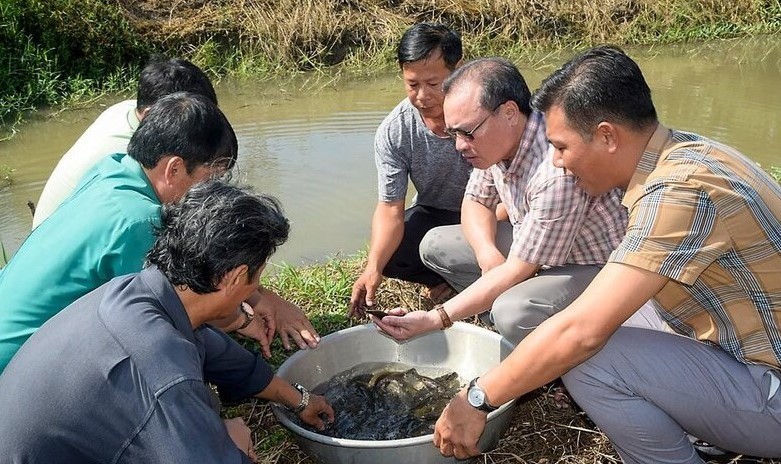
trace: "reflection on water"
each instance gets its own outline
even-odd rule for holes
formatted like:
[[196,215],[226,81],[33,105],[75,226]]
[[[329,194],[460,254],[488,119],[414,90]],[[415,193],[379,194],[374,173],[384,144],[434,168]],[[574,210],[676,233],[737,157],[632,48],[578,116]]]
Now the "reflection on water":
[[[240,148],[238,178],[281,199],[292,224],[291,238],[273,258],[295,264],[317,260],[340,253],[353,254],[368,243],[371,216],[376,200],[376,181],[373,154],[373,133],[382,119],[405,94],[398,76],[384,76],[377,79],[345,82],[318,90],[302,91],[286,84],[284,88],[250,83],[223,83],[217,88],[221,106],[237,132]],[[732,145],[763,165],[781,164],[776,147],[781,146],[781,36],[715,42],[698,45],[670,46],[627,50],[637,59],[651,87],[661,122],[669,127],[696,132]],[[14,252],[29,231],[31,216],[25,202],[38,199],[46,178],[60,157],[105,106],[62,112],[53,117],[42,116],[23,126],[12,140],[0,143],[0,162],[15,169],[13,186],[0,191],[0,238],[9,252]],[[565,54],[531,65],[518,63],[532,90],[537,87],[542,78],[572,54]]]

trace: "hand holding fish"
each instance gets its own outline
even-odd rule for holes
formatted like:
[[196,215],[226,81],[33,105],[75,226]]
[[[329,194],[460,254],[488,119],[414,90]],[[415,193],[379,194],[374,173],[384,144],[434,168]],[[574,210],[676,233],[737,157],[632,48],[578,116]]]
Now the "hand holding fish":
[[395,308],[388,311],[386,316],[381,319],[372,315],[372,320],[381,330],[397,340],[406,340],[414,337],[441,328],[441,321],[436,311],[415,311],[409,312],[404,308]]

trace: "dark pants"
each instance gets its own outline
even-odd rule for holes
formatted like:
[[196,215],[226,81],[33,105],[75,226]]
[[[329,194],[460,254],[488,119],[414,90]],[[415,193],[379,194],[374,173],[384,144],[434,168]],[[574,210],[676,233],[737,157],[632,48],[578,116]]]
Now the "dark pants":
[[435,286],[446,281],[440,275],[429,269],[423,264],[420,257],[419,246],[422,239],[427,232],[435,227],[458,224],[460,223],[460,212],[449,211],[421,205],[416,205],[405,210],[405,225],[403,238],[399,246],[382,272],[384,276],[421,284],[431,287]]

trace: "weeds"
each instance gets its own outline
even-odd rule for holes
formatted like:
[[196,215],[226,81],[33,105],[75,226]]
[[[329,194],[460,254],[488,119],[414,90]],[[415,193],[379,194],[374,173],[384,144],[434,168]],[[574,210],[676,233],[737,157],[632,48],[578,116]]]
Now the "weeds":
[[208,2],[185,2],[177,0],[155,0],[103,2],[98,0],[0,0],[0,110],[0,119],[10,133],[26,112],[42,106],[84,101],[106,92],[124,91],[134,86],[139,67],[151,51],[188,58],[216,77],[288,78],[303,71],[336,75],[367,75],[394,68],[395,47],[402,32],[416,21],[439,21],[462,32],[467,56],[502,55],[529,62],[551,50],[608,42],[634,44],[679,42],[781,31],[781,0],[747,0],[694,2],[690,0],[588,0],[580,3],[572,0],[495,0],[487,3],[468,0],[329,1],[324,0],[216,0]]

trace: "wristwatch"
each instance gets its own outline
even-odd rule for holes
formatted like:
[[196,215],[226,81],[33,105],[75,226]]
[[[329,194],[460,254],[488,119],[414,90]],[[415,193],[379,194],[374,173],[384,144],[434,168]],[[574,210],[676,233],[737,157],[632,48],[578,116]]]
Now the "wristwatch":
[[240,312],[244,315],[244,322],[235,330],[240,330],[244,329],[250,325],[254,318],[254,312],[250,306],[246,303],[242,302],[239,307]]
[[302,394],[302,398],[299,404],[295,407],[288,408],[295,414],[299,414],[305,410],[309,403],[310,397],[310,393],[306,388],[301,385],[297,383],[293,383],[292,386]]
[[467,399],[470,405],[479,410],[486,412],[491,412],[499,408],[490,405],[487,401],[485,391],[477,384],[478,378],[476,376],[469,384],[467,391]]

